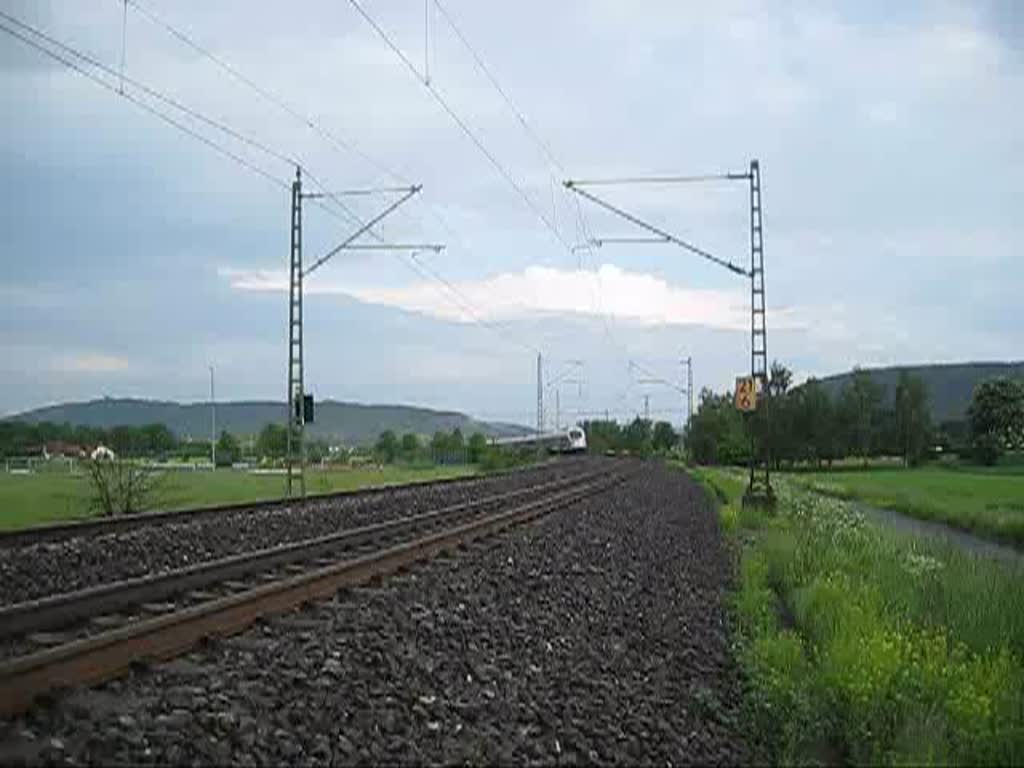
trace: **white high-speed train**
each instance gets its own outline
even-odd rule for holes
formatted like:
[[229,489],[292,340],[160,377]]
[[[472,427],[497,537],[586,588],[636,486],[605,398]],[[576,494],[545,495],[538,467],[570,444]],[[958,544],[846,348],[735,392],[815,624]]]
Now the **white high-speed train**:
[[535,444],[539,443],[546,448],[549,453],[581,453],[587,451],[587,443],[585,431],[579,426],[572,426],[567,431],[547,432],[539,435],[533,434],[512,437],[494,438],[489,442],[496,446],[511,446]]
[[585,452],[587,448],[587,444],[585,431],[580,426],[572,426],[566,433],[563,452],[568,453],[578,453]]

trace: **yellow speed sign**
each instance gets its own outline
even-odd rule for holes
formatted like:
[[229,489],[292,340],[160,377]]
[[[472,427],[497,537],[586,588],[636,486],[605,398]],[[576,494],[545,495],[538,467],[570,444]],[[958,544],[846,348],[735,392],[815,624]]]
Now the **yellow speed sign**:
[[756,410],[757,402],[757,397],[756,380],[752,377],[737,377],[736,382],[734,400],[736,408],[741,411],[750,412]]

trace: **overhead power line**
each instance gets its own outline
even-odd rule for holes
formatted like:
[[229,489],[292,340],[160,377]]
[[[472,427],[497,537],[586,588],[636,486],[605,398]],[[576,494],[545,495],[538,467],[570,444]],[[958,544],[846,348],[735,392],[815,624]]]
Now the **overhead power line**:
[[[65,53],[53,50],[13,28],[4,24],[0,24],[0,30],[17,39],[111,92],[126,99],[138,107],[251,171],[259,175],[277,186],[286,190],[290,188],[287,182],[262,168],[226,147],[190,127],[128,91],[120,92],[118,87],[98,76],[73,60],[75,58],[103,71],[112,73],[117,78],[117,73],[97,63],[90,57],[71,47],[57,41],[44,33],[0,10],[0,17],[19,28],[59,49]],[[134,82],[125,77],[126,82]]]
[[480,70],[503,99],[522,127],[540,149],[550,163],[558,170],[565,173],[564,167],[554,155],[549,146],[530,125],[520,109],[516,106],[511,97],[500,84],[485,63],[480,55],[469,42],[456,23],[453,18],[443,6],[439,0],[433,0],[435,5],[438,9],[447,23],[471,55]]
[[[0,17],[63,52],[66,56],[56,52],[1,24],[0,29],[89,79],[98,85],[127,99],[137,106],[284,189],[291,188],[288,184],[234,152],[142,100],[128,91],[122,91],[120,84],[127,83],[139,91],[196,120],[220,131],[226,135],[273,158],[291,165],[302,165],[301,159],[287,155],[233,128],[194,109],[142,82],[114,70],[95,58],[58,40],[36,28],[0,10]],[[347,221],[362,227],[363,221],[338,197],[344,193],[324,191],[316,196],[331,199],[344,213]],[[72,57],[112,77],[118,78],[118,88],[66,57]],[[316,186],[326,190],[328,185],[307,169],[307,175]],[[337,215],[335,211],[317,200],[313,203],[327,212]],[[372,190],[354,190],[354,194],[369,194]]]
[[[297,159],[284,154],[253,138],[244,134],[220,121],[210,117],[151,87],[142,82],[112,68],[93,57],[77,49],[73,48],[38,30],[1,12],[0,16],[10,19],[19,26],[65,52],[85,62],[112,77],[119,78],[122,88],[125,83],[172,108],[229,136],[234,139],[275,159],[292,166],[300,163]],[[122,90],[118,93],[122,96],[126,94]]]
[[501,336],[507,341],[536,354],[542,354],[541,350],[535,346],[512,337],[506,334],[503,324],[485,320],[478,314],[474,304],[456,285],[417,258],[415,253],[410,253],[409,257],[413,263],[448,289],[458,299],[453,302],[469,315],[473,322]]
[[[565,167],[555,155],[548,142],[544,140],[529,122],[521,110],[484,61],[482,56],[470,42],[453,17],[444,7],[439,0],[432,0],[446,22],[469,53],[480,71],[499,95],[527,135],[539,149],[553,170],[566,174]],[[621,348],[617,340],[613,340],[606,314],[603,308],[602,290],[599,277],[595,275],[594,281],[597,285],[597,294],[595,302],[601,316],[606,338]],[[575,203],[577,218],[586,230],[585,217],[577,199],[574,195],[571,202]],[[568,245],[569,255],[575,255],[578,250],[577,246]],[[554,187],[552,187],[552,205],[554,210]],[[584,245],[592,257],[589,244]]]
[[[331,131],[320,121],[303,113],[205,47],[188,34],[164,19],[137,0],[126,0],[132,7],[183,44],[210,61],[231,77],[317,134],[335,151],[353,153],[382,173],[402,183],[409,183],[404,176]],[[481,319],[479,309],[474,309],[473,303],[449,281],[432,268],[428,268],[414,253],[405,254],[391,253],[405,267],[420,277],[440,284],[444,298],[470,317],[474,323],[501,335],[504,339],[536,353],[536,348],[507,336],[498,325]],[[370,190],[352,190],[340,192],[328,192],[329,184],[318,178],[304,166],[305,175],[323,192],[312,201],[330,215],[348,224],[363,226],[363,220],[339,198],[359,194]],[[451,226],[433,208],[427,207],[430,213],[451,236],[461,240]],[[369,234],[383,244],[383,239],[370,229]],[[337,209],[316,198],[322,197],[335,205]],[[392,191],[405,191],[406,186]]]
[[[406,176],[360,148],[354,143],[341,137],[326,126],[322,120],[303,112],[198,42],[195,38],[163,18],[139,0],[125,0],[140,14],[195,52],[207,59],[233,79],[252,90],[259,96],[316,134],[334,151],[340,154],[350,153],[358,157],[379,172],[405,185],[412,184]],[[456,233],[436,209],[428,206],[427,211],[452,237],[459,239]],[[333,202],[345,212],[347,223],[362,224],[356,214],[336,197]],[[316,180],[304,166],[309,179],[322,188],[328,188]],[[399,210],[400,215],[410,217],[406,210]]]
[[471,128],[455,111],[432,82],[428,81],[381,27],[365,10],[357,0],[349,0],[350,3],[385,43],[399,58],[413,75],[428,91],[461,130],[465,134],[544,225],[565,248],[571,252],[571,246],[565,239],[548,217],[529,196],[508,170],[486,146]]
[[296,119],[337,149],[355,154],[380,172],[408,184],[407,179],[366,153],[351,142],[344,139],[325,127],[322,122],[304,114],[283,99],[244,74],[195,40],[190,36],[165,20],[138,0],[126,0],[130,6],[148,19],[197,53],[206,58],[234,79],[250,88],[259,95]]
[[[421,75],[412,62],[356,0],[350,2],[384,42],[405,65],[415,78],[420,81],[459,127],[471,140],[571,255],[576,255],[573,246],[568,243],[548,217],[544,214],[504,167],[448,104],[427,77]],[[479,69],[504,101],[523,129],[540,150],[548,162],[554,169],[565,173],[565,168],[555,155],[550,146],[532,126],[490,69],[450,14],[438,0],[433,2],[446,22],[470,54]],[[629,352],[612,334],[602,299],[603,289],[592,252],[588,246],[594,271],[594,281],[597,287],[597,303],[606,339],[614,345],[625,358]],[[578,200],[574,195],[573,200],[578,218],[586,230],[586,219]]]
[[684,394],[686,393],[686,388],[668,380],[654,373],[634,360],[630,360],[629,363],[632,368],[635,368],[645,375],[652,382],[662,384]]
[[[565,174],[565,167],[555,155],[548,142],[544,140],[528,121],[523,113],[484,61],[482,56],[470,42],[450,13],[445,9],[440,0],[432,0],[443,18],[472,57],[478,68],[503,100],[530,139],[534,142],[552,168]],[[628,356],[628,350],[613,336],[608,320],[608,314],[604,309],[602,280],[597,272],[597,264],[593,257],[593,239],[589,236],[586,218],[577,196],[573,196],[572,201],[575,206],[577,219],[584,235],[584,248],[590,258],[594,273],[592,283],[596,284],[597,292],[594,298],[601,319],[606,340],[618,349],[623,355]],[[576,254],[579,248],[571,245],[567,247],[571,254]]]
[[[134,105],[283,189],[290,190],[289,184],[229,149],[141,99],[128,90],[122,91],[116,86],[77,63],[74,59],[120,80],[121,74],[92,57],[52,37],[30,25],[0,10],[0,17],[28,34],[0,22],[0,30],[109,91],[126,99]],[[138,90],[183,113],[279,160],[300,165],[299,160],[279,152],[244,134],[177,101],[135,79],[125,76],[124,81]],[[501,335],[503,339],[517,344],[532,352],[537,352],[536,348],[508,336],[495,324],[482,319],[467,298],[448,280],[415,258],[415,253],[409,254],[412,262],[402,259],[399,254],[392,253],[403,265],[421,277],[438,282],[449,292],[459,297],[458,302],[446,297],[477,324]],[[317,194],[339,206],[345,213],[345,220],[367,228],[360,230],[359,234],[365,233],[376,220],[365,223],[338,198],[346,192],[328,192],[326,184],[306,169],[306,175],[324,192]],[[313,203],[336,218],[343,219],[338,211],[315,199]],[[321,266],[333,253],[310,266],[306,274]],[[28,36],[32,35],[59,50],[53,50]],[[352,190],[348,194],[368,194],[372,190]],[[376,233],[369,231],[379,242],[385,243]],[[394,246],[383,244],[392,251]]]

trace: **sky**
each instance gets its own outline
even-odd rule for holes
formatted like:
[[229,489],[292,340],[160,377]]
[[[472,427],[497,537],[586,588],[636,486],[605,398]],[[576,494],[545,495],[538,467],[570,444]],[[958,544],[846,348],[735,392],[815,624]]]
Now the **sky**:
[[[318,398],[458,409],[488,420],[535,422],[537,353],[543,354],[545,409],[550,423],[594,415],[628,418],[644,410],[679,424],[684,414],[682,357],[692,358],[694,387],[724,390],[749,368],[749,281],[672,244],[588,242],[648,234],[562,187],[564,179],[744,172],[756,157],[762,176],[768,352],[803,379],[865,366],[1024,358],[1019,294],[1024,278],[1019,184],[1024,175],[1024,7],[1015,1],[890,3],[637,1],[308,0],[301,4],[135,0],[125,8],[119,0],[1,0],[0,11],[105,64],[111,74],[86,67],[107,89],[0,31],[0,415],[62,401],[121,396],[197,401],[209,397],[209,365],[215,368],[217,399],[285,399],[290,185],[300,162],[305,192],[424,187],[359,243],[444,244],[443,251],[342,251],[304,282],[306,389]],[[726,260],[750,264],[749,190],[744,181],[681,185],[615,185],[587,188],[605,200]],[[364,195],[304,200],[303,245],[306,265],[345,239],[357,225],[398,199],[387,191]],[[166,24],[212,53],[240,78],[174,36]],[[203,123],[146,94],[145,87],[209,120]],[[196,139],[137,105],[139,100],[206,139]]]

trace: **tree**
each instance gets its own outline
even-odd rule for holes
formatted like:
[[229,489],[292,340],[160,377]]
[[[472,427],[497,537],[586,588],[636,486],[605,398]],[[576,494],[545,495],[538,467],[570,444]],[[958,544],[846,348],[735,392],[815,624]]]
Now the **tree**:
[[449,434],[442,431],[436,432],[431,443],[431,449],[435,462],[447,464],[457,464],[465,461],[465,442],[460,429],[456,428]]
[[633,454],[646,457],[651,451],[651,421],[637,417],[625,427],[622,437],[622,444],[624,449],[629,451]]
[[468,461],[471,463],[479,463],[483,457],[487,449],[487,439],[481,432],[474,432],[471,436],[467,444],[468,454]]
[[256,450],[261,457],[270,458],[279,458],[284,456],[287,450],[288,429],[280,424],[268,423],[261,430],[257,439]]
[[241,453],[241,448],[238,440],[234,435],[223,429],[216,445],[217,462],[219,466],[227,466],[239,460]]
[[588,452],[598,454],[602,454],[610,450],[618,450],[621,446],[621,431],[618,423],[612,420],[592,420],[583,422],[583,427],[587,440]]
[[448,451],[448,436],[444,431],[438,430],[434,434],[431,440],[430,445],[431,455],[434,462],[441,463],[445,463]]
[[778,467],[784,459],[794,460],[796,451],[794,441],[792,405],[789,389],[793,378],[792,371],[777,361],[773,361],[770,368],[766,391],[762,393],[757,410],[750,418],[751,424],[759,441],[767,437],[768,453],[773,464]]
[[654,450],[658,452],[667,452],[678,443],[679,436],[668,421],[659,421],[655,423],[651,443]]
[[153,507],[158,503],[163,476],[142,465],[120,458],[89,460],[84,462],[91,488],[90,507],[106,516],[137,513]]
[[869,374],[864,369],[854,368],[852,380],[843,389],[840,396],[840,411],[842,415],[841,421],[846,435],[846,448],[851,453],[860,455],[865,464],[873,449],[879,419],[878,412],[884,395],[882,387],[875,383]]
[[986,464],[993,465],[1007,448],[1018,447],[1024,444],[1024,385],[1004,377],[997,377],[983,382],[976,387],[968,413],[969,426],[972,448],[977,459]]
[[731,391],[719,396],[707,388],[701,390],[698,409],[692,418],[686,437],[686,447],[690,457],[694,462],[702,464],[725,464],[744,463],[750,459],[750,440],[740,412],[735,407]]
[[771,396],[781,397],[786,395],[791,385],[793,376],[792,371],[782,364],[777,361],[773,361],[770,368],[768,384],[768,394]]
[[166,425],[158,423],[143,426],[138,430],[141,434],[140,446],[146,454],[162,454],[172,450],[176,447],[177,441],[174,435]]
[[832,461],[839,448],[835,433],[837,427],[833,405],[827,393],[816,379],[812,378],[790,394],[791,398],[792,435],[795,448],[794,457],[802,458],[820,465],[822,461]]
[[399,442],[394,432],[390,429],[382,432],[377,441],[375,447],[375,453],[382,462],[387,463],[393,463],[399,451]]
[[919,463],[924,453],[931,430],[930,413],[928,403],[928,393],[924,381],[918,377],[901,370],[895,391],[895,430],[899,449],[906,465],[915,466]]
[[465,446],[465,443],[463,435],[460,429],[456,426],[453,430],[449,439],[449,447],[451,451],[459,452],[463,450]]
[[401,452],[405,460],[411,462],[416,460],[420,450],[420,441],[416,434],[412,433],[404,433],[401,439]]

